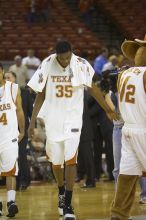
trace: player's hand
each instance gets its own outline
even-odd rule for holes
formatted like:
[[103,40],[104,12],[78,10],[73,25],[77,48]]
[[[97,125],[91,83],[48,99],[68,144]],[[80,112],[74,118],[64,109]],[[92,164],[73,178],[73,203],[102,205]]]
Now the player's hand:
[[20,131],[18,138],[18,142],[19,142],[23,139],[24,135],[24,131],[23,133],[21,132]]
[[30,124],[28,130],[28,136],[30,140],[32,140],[34,135],[34,126]]
[[119,114],[116,112],[113,111],[106,113],[108,118],[112,121],[113,120],[117,121],[118,120],[120,119]]

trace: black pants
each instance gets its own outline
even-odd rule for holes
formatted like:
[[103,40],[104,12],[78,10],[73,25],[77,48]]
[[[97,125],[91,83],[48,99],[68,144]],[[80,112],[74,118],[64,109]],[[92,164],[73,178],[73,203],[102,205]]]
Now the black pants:
[[19,170],[17,178],[17,185],[18,189],[21,185],[25,186],[28,186],[30,183],[30,170],[29,165],[27,159],[27,152],[26,147],[28,142],[28,138],[26,137],[24,137],[19,144],[19,149],[18,160],[18,164]]
[[103,138],[105,142],[105,151],[104,151],[106,155],[107,170],[109,175],[109,180],[114,180],[114,178],[112,172],[114,168],[113,151],[113,143],[112,139],[113,129],[113,125],[111,121],[107,120],[106,121],[106,122],[102,124],[101,125],[101,131]]
[[93,142],[94,150],[94,160],[95,172],[95,176],[99,181],[102,171],[102,160],[103,144],[103,137],[101,131],[100,125],[97,125],[97,123],[93,123],[94,129],[93,127],[94,131],[94,138]]
[[[113,145],[112,140],[113,126],[111,122],[107,120],[104,122],[100,124],[102,125],[97,125],[97,123],[93,122],[92,124],[94,131],[94,158],[95,168],[96,178],[99,179],[100,179],[101,174],[102,170],[102,153],[104,152],[106,155],[106,159],[108,175],[109,175],[109,180],[113,180],[113,176],[112,172],[114,167],[113,152]],[[105,149],[103,149],[103,140],[105,143]]]
[[94,165],[92,142],[91,140],[87,141],[81,141],[79,145],[78,158],[77,172],[79,177],[80,178],[82,178],[85,174],[86,176],[86,184],[94,184],[95,180],[94,179],[95,176]]

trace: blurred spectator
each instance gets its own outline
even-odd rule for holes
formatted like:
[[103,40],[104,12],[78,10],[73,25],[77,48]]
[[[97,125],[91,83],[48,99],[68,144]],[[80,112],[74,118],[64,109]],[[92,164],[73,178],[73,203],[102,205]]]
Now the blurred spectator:
[[93,8],[94,4],[94,0],[80,0],[79,3],[79,11],[80,9],[81,16],[83,20],[87,25],[88,26],[90,26],[92,23],[92,14],[94,7]]
[[127,66],[131,67],[129,66],[134,66],[134,63],[130,60],[125,57],[121,54],[118,56],[118,66],[120,67]]
[[51,7],[52,7],[54,6],[53,1],[54,0],[37,0],[37,11],[39,19],[39,21],[46,22],[48,22],[51,11],[50,12]]
[[[89,105],[90,113],[94,134],[94,157],[96,172],[96,177],[99,181],[100,177],[102,168],[102,160],[101,160],[103,151],[106,155],[106,161],[107,165],[108,179],[109,181],[113,181],[114,179],[112,172],[114,167],[113,154],[112,134],[113,132],[113,124],[108,118],[106,115],[106,114],[95,100],[91,97],[89,100]],[[104,152],[103,149],[103,139],[105,144],[104,147]]]
[[37,14],[36,9],[37,5],[36,4],[36,0],[25,0],[25,5],[27,13],[27,20],[29,23],[33,23],[37,21]]
[[31,162],[31,176],[32,180],[47,180],[51,181],[53,178],[51,170],[51,165],[50,165],[46,156],[45,145],[46,141],[45,128],[44,122],[42,118],[40,118],[41,116],[37,118],[36,122],[36,126],[34,130],[34,135],[32,139],[29,144],[30,148]]
[[108,61],[108,55],[109,53],[107,48],[102,48],[101,51],[100,55],[97,56],[94,62],[94,68],[95,72],[99,78],[100,76],[101,78],[102,73],[102,69],[105,63],[106,64]]
[[41,60],[40,62],[40,59],[34,56],[34,50],[30,49],[27,51],[27,57],[24,57],[22,60],[22,64],[26,66],[28,70],[27,80],[31,80],[30,79],[33,75],[36,70],[40,64]]
[[37,125],[35,129],[34,130],[34,135],[32,141],[31,139],[31,143],[36,150],[38,150],[38,151],[43,149],[43,147],[45,152],[45,142],[46,138],[45,133],[45,127],[44,122],[42,118],[37,118],[37,122],[36,123]]
[[102,72],[109,70],[115,70],[113,69],[117,68],[118,61],[118,57],[114,55],[111,55],[108,60],[110,60],[105,64],[104,65],[102,69]]
[[[28,141],[28,136],[27,132],[29,124],[29,121],[31,117],[33,107],[33,103],[28,89],[24,87],[20,87],[21,91],[22,105],[24,113],[25,119],[25,134],[23,138],[19,143],[19,147],[18,162],[19,170],[17,178],[17,189],[24,190],[29,186],[30,182],[30,171],[27,159],[27,152],[26,148]],[[4,75],[5,79],[12,82],[16,82],[16,76],[14,72],[10,71],[11,72],[6,72]]]
[[27,68],[26,66],[22,64],[22,60],[21,56],[18,55],[14,57],[15,64],[9,67],[9,71],[11,71],[15,73],[16,75],[16,80],[17,78],[16,82],[21,88],[21,86],[25,86],[26,85],[27,75]]
[[93,148],[93,133],[90,116],[88,106],[88,95],[86,91],[85,90],[84,102],[83,119],[83,123],[80,140],[79,147],[78,156],[77,171],[78,177],[78,181],[80,181],[85,175],[86,177],[85,183],[83,187],[84,188],[88,188],[95,187],[95,172],[94,167]]

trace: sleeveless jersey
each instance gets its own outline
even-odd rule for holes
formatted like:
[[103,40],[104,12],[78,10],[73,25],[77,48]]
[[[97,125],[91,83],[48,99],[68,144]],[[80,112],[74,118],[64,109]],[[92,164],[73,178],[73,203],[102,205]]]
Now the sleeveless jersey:
[[137,124],[137,127],[141,125],[145,125],[146,127],[146,92],[145,94],[143,79],[146,68],[144,67],[132,67],[127,70],[123,72],[119,78],[118,84],[119,98],[119,106],[122,117],[125,123],[130,124]]
[[69,66],[66,68],[62,68],[57,61],[55,59],[50,70],[50,72],[46,85],[46,95],[44,105],[44,117],[46,130],[46,134],[48,139],[54,141],[62,141],[73,136],[73,135],[78,134],[80,135],[82,124],[83,102],[84,87],[83,85],[75,87],[72,86],[71,82],[71,78],[72,76],[70,75]]
[[18,125],[16,113],[16,107],[14,103],[15,103],[18,90],[18,86],[19,85],[15,84],[10,83],[12,82],[6,81],[5,86],[4,84],[3,94],[1,98],[0,99],[0,146],[7,142],[7,141],[12,140],[18,138],[19,133],[18,130]]

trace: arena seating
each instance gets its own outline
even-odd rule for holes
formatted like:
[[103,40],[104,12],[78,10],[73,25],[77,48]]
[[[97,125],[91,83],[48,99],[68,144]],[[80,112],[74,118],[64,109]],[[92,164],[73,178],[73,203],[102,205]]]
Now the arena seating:
[[146,1],[144,0],[139,1],[135,0],[129,0],[125,1],[121,0],[98,0],[97,3],[98,7],[100,7],[101,8],[103,13],[107,15],[107,17],[113,21],[125,36],[127,38],[131,39],[138,38],[143,39],[144,36],[146,32],[145,29],[142,24],[143,24],[146,22],[145,11],[146,5]]
[[[36,55],[42,59],[48,55],[50,48],[53,48],[57,40],[62,39],[68,39],[74,46],[75,50],[81,53],[87,50],[93,51],[97,53],[98,49],[103,45],[92,32],[86,28],[84,24],[75,16],[72,13],[65,3],[61,0],[54,0],[55,7],[51,8],[51,13],[49,21],[47,24],[43,23],[37,23],[29,24],[26,20],[26,14],[25,1],[12,0],[10,1],[1,0],[0,5],[1,14],[0,15],[0,19],[1,23],[0,28],[0,60],[12,60],[15,55],[19,54],[25,57],[27,49],[32,48],[36,50]],[[88,43],[91,42],[91,44]]]

